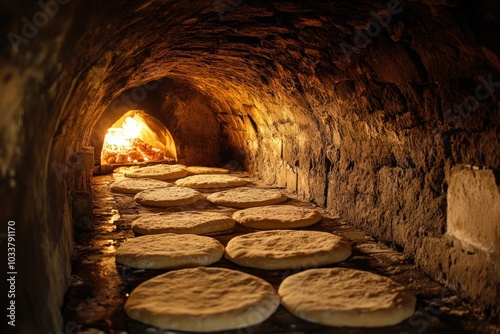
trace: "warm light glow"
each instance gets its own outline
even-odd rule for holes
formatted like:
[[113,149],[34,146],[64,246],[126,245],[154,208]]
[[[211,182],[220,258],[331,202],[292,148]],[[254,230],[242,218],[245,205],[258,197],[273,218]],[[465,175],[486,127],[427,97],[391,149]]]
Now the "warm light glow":
[[139,123],[138,121],[133,118],[129,117],[127,117],[124,121],[123,125],[122,126],[124,133],[124,135],[128,138],[133,139],[139,137],[143,127],[143,122]]
[[104,139],[105,143],[106,143],[112,146],[131,148],[134,139],[139,137],[143,127],[143,125],[136,120],[131,117],[127,117],[123,123],[122,128],[110,128]]
[[139,119],[130,116],[124,119],[121,127],[113,127],[109,128],[104,140],[101,158],[104,163],[133,163],[154,160],[162,160],[165,156],[165,152],[149,144],[142,139],[143,134],[149,130],[148,126]]

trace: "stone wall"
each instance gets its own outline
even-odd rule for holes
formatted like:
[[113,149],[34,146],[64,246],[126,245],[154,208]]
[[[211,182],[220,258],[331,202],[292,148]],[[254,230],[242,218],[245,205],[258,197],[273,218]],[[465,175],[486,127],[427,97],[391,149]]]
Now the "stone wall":
[[298,195],[320,205],[408,254],[426,273],[456,289],[463,296],[474,300],[482,310],[499,317],[499,265],[486,252],[468,250],[447,238],[447,193],[452,167],[462,164],[485,166],[494,171],[500,170],[498,84],[500,77],[498,41],[499,9],[495,1],[388,1],[375,4],[371,1],[244,1],[236,6],[215,6],[214,1],[88,2],[57,0],[59,10],[28,39],[24,16],[30,21],[41,8],[37,2],[27,7],[13,1],[4,2],[1,12],[10,14],[1,29],[4,35],[13,32],[27,40],[17,44],[3,40],[0,57],[1,98],[0,129],[1,175],[2,221],[17,220],[19,237],[19,310],[25,332],[57,332],[63,327],[59,311],[68,279],[72,238],[71,197],[79,191],[72,157],[90,143],[91,132],[98,119],[123,92],[163,79],[190,89],[177,89],[174,99],[158,100],[157,110],[167,112],[180,102],[178,132],[190,137],[195,150],[185,155],[206,153],[206,148],[197,139],[207,124],[188,123],[181,109],[201,110],[202,119],[210,119],[209,128],[220,131],[220,139],[212,138],[214,145],[220,140],[220,155],[268,181],[296,191]]

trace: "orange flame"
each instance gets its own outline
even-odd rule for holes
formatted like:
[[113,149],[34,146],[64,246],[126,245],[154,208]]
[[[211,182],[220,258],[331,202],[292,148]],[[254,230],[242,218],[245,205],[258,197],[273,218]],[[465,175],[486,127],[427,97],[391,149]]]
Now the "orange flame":
[[121,128],[114,127],[110,128],[105,136],[104,141],[101,158],[107,163],[122,163],[126,162],[130,163],[135,162],[153,160],[160,160],[164,158],[164,152],[158,149],[153,147],[140,139],[145,124],[131,117],[128,117],[124,120]]
[[135,138],[139,138],[143,127],[143,125],[132,117],[127,117],[124,121],[121,128],[109,128],[107,133],[104,139],[104,142],[116,150],[128,150],[132,148],[133,141]]

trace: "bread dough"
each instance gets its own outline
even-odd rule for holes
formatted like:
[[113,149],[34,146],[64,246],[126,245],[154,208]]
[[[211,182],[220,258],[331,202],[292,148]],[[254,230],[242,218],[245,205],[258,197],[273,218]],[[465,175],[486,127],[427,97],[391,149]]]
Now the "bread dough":
[[239,265],[249,267],[270,270],[290,269],[299,268],[303,269],[317,267],[343,261],[351,255],[351,247],[349,243],[342,238],[331,233],[314,231],[280,230],[272,230],[270,231],[263,231],[241,235],[230,240],[226,247],[225,258]]
[[111,191],[116,192],[122,193],[135,194],[144,190],[155,188],[169,187],[174,184],[158,180],[146,178],[122,178],[122,179],[115,181],[110,186]]
[[188,175],[210,174],[225,174],[229,173],[229,170],[227,169],[215,167],[209,167],[193,166],[189,166],[191,167],[186,167],[187,172],[188,170]]
[[145,190],[136,194],[134,199],[137,203],[150,206],[162,207],[166,207],[190,205],[204,198],[202,194],[190,188],[171,186],[173,187],[161,188],[157,188]]
[[176,165],[161,164],[157,165],[149,166],[133,170],[124,172],[124,177],[135,178],[148,178],[160,180],[171,180],[181,178],[186,176],[188,172],[183,165]]
[[278,292],[282,300],[282,305],[292,313],[305,320],[331,326],[364,327],[381,327],[395,325],[412,316],[415,308],[416,298],[412,292],[403,286],[386,277],[364,271],[342,268],[324,268],[309,270],[287,277],[280,286]]
[[282,229],[304,227],[312,225],[318,222],[322,219],[322,215],[317,210],[289,205],[271,205],[269,206],[265,206],[250,208],[238,211],[233,214],[233,218],[240,224],[246,227],[258,229]]
[[208,268],[200,267],[172,271],[165,273],[143,283],[133,290],[125,304],[125,311],[129,317],[147,324],[166,329],[179,331],[202,332],[222,331],[252,326],[262,322],[272,315],[279,306],[280,300],[273,287],[265,281],[257,277],[238,271],[221,268]]
[[203,266],[211,264],[220,260],[224,252],[224,247],[220,242],[213,238],[191,234],[184,234],[167,233],[163,234],[142,236],[126,240],[120,245],[116,253],[116,262],[135,268],[152,269],[170,269]]
[[234,228],[235,222],[231,217],[226,214],[214,212],[186,211],[185,212],[167,213],[154,214],[144,215],[132,222],[132,227],[133,231],[142,234],[178,233],[183,234],[204,234],[228,230]]
[[278,191],[274,190],[244,187],[232,189],[211,194],[206,198],[214,204],[225,206],[239,208],[247,208],[280,203],[286,201],[287,199],[286,195]]
[[203,174],[199,175],[193,175],[180,179],[176,181],[176,185],[180,186],[184,186],[199,189],[208,189],[223,188],[240,186],[244,185],[249,182],[244,179],[235,176],[224,174]]

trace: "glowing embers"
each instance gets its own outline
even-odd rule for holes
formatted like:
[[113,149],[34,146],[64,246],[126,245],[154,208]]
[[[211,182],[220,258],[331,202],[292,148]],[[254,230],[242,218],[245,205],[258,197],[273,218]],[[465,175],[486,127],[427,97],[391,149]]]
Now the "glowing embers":
[[139,119],[131,117],[126,117],[121,127],[111,127],[105,137],[103,147],[101,158],[103,163],[126,163],[163,160],[165,156],[164,144],[156,143],[154,146],[141,139],[143,131],[148,131],[148,126]]
[[129,111],[109,128],[104,140],[101,156],[101,164],[115,164],[132,163],[152,161],[176,161],[176,151],[174,142],[169,132],[159,121],[142,111]]

